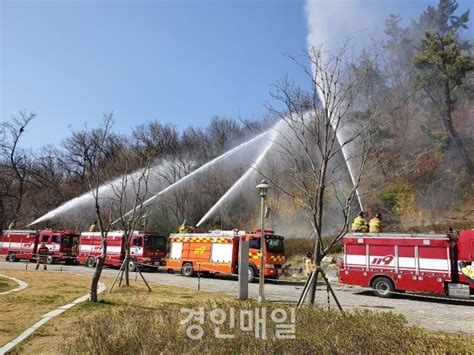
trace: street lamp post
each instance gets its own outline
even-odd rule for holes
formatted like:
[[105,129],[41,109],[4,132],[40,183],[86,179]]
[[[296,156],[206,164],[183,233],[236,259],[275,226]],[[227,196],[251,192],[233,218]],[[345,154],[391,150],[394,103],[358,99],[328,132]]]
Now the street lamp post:
[[264,299],[264,257],[265,235],[264,223],[265,205],[265,201],[267,194],[269,185],[267,184],[266,180],[262,180],[256,187],[260,193],[261,199],[261,222],[260,226],[261,230],[260,247],[260,256],[259,279],[259,294],[258,301],[263,303]]

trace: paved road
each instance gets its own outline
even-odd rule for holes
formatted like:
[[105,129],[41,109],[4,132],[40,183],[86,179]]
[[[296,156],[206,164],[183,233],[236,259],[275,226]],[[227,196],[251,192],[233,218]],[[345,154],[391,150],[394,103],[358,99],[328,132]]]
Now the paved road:
[[[426,299],[420,296],[410,295],[396,296],[389,299],[385,299],[374,296],[371,292],[357,287],[347,287],[334,285],[335,292],[343,308],[348,309],[362,308],[383,311],[392,311],[404,314],[411,324],[419,325],[428,329],[445,331],[454,333],[463,332],[474,335],[474,302],[466,303],[461,301],[447,300],[436,300]],[[265,284],[265,295],[267,300],[275,302],[297,302],[303,287],[300,283],[279,283],[271,282]],[[145,274],[147,281],[168,285],[197,289],[198,278],[189,278],[176,274],[169,274],[163,270]],[[235,279],[224,277],[207,278],[201,277],[201,290],[226,294],[237,297],[237,283]],[[68,266],[52,265],[48,267],[50,271],[60,271],[62,266],[63,272],[70,272],[75,274],[92,275],[93,269],[81,266]],[[0,262],[0,274],[3,269],[25,269],[26,262]],[[317,303],[323,306],[327,306],[327,292],[325,287],[320,286],[317,293]],[[257,298],[258,292],[258,284],[249,284],[249,294],[251,298]],[[118,270],[105,268],[103,274],[110,277],[114,277]],[[336,307],[334,302],[331,298],[331,306]]]

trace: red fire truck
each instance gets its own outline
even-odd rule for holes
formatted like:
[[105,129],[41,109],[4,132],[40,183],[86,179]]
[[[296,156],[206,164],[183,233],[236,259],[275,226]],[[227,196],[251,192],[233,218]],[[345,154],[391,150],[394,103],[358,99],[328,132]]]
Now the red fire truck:
[[[238,266],[238,251],[241,238],[246,238],[249,242],[249,282],[253,281],[259,272],[260,243],[261,237],[260,229],[255,232],[215,230],[208,233],[183,233],[170,235],[171,250],[167,264],[168,270],[181,271],[184,276],[192,276],[197,272],[214,274],[219,273],[236,274]],[[285,272],[283,266],[285,259],[283,237],[275,235],[273,231],[265,230],[265,260],[264,277],[269,278],[277,278]]]
[[[129,265],[129,270],[134,271],[138,265],[158,267],[166,254],[166,237],[151,232],[139,231],[133,231],[130,243],[130,251],[131,257]],[[89,267],[93,267],[96,265],[97,257],[101,255],[101,233],[97,232],[85,232],[80,235],[79,250],[77,258],[78,262],[85,264]],[[124,231],[114,231],[107,234],[107,253],[105,261],[105,265],[110,266],[120,266],[125,256]]]
[[434,293],[446,295],[450,297],[469,298],[474,294],[474,230],[464,230],[458,233],[438,234],[370,234],[358,233],[347,235],[343,238],[344,254],[344,260],[339,269],[340,278],[344,284],[372,287],[375,294],[381,297],[390,297],[392,292],[409,291]]
[[76,256],[77,244],[79,240],[79,234],[72,230],[52,230],[51,229],[38,231],[30,230],[6,230],[0,237],[0,254],[6,256],[6,260],[11,262],[24,259],[34,259],[40,244],[44,242],[49,250],[49,254],[47,258],[47,262],[52,264],[58,261],[73,262]]

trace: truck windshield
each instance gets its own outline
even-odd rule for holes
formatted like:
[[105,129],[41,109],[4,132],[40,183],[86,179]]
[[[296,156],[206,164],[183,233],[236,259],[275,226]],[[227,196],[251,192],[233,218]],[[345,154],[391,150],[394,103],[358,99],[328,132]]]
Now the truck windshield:
[[166,249],[166,238],[162,236],[156,236],[146,235],[144,241],[144,245],[146,248],[155,249]]
[[266,244],[267,250],[268,252],[279,253],[284,253],[284,248],[283,239],[282,237],[273,235],[269,236],[267,234],[266,239]]

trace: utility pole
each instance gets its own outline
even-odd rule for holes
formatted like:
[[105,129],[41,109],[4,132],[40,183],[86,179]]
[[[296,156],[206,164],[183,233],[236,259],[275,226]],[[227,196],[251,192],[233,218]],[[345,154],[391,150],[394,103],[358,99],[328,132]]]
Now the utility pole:
[[261,304],[264,300],[264,269],[265,263],[264,265],[265,235],[264,223],[265,213],[265,201],[267,194],[269,185],[268,185],[266,180],[262,180],[256,187],[260,193],[261,199],[261,222],[260,226],[261,230],[260,247],[260,256],[259,279],[259,295],[258,300]]

